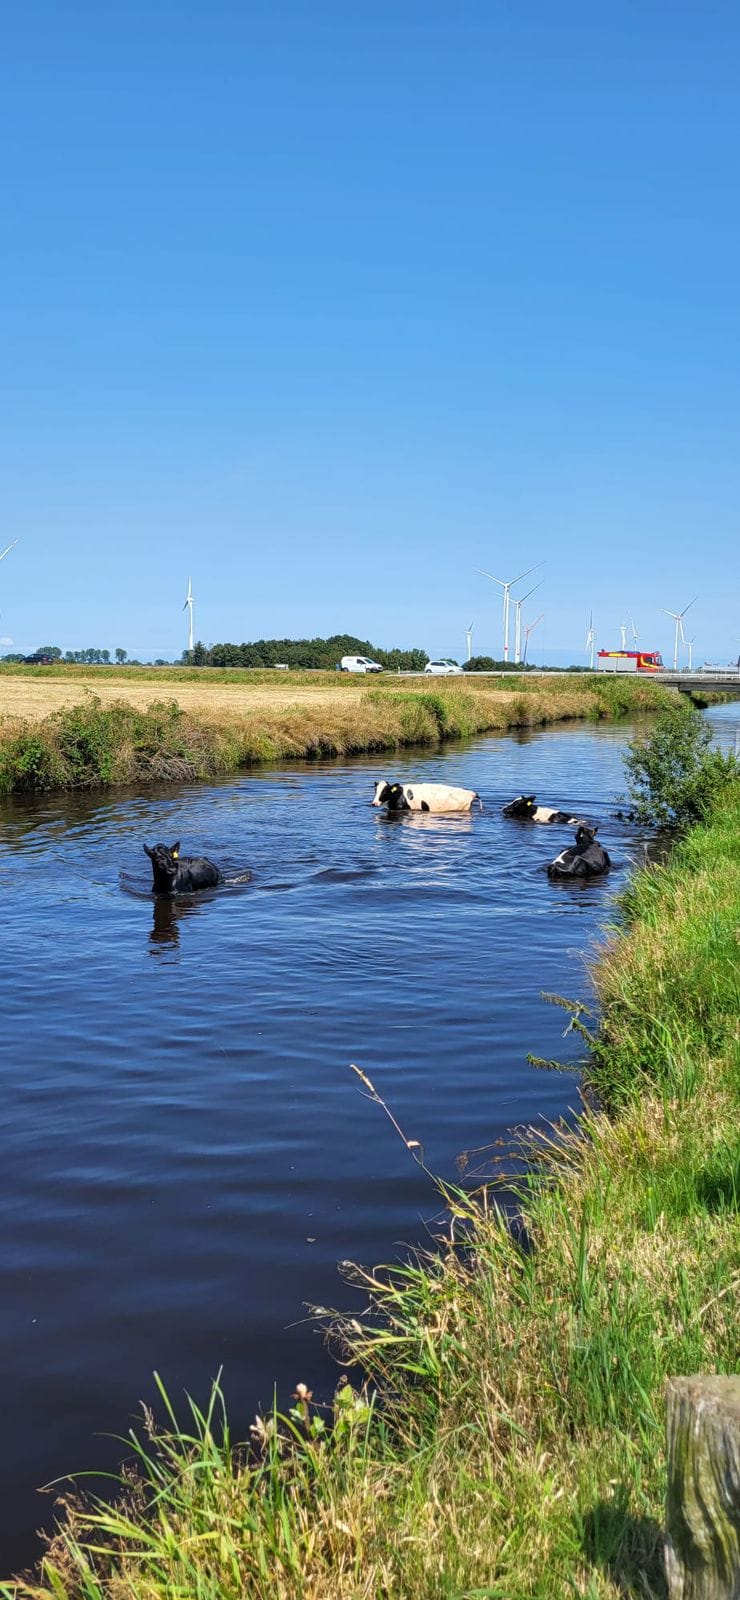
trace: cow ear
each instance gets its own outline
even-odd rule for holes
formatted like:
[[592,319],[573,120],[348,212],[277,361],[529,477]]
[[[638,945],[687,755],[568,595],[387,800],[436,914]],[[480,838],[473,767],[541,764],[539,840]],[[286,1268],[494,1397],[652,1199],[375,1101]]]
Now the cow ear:
[[171,853],[175,859],[178,857],[180,849],[180,842],[178,839],[171,847]]
[[150,859],[153,858],[153,853],[152,849],[145,844],[143,844],[143,849],[144,851]]
[[589,827],[589,831],[594,838],[598,832],[598,826]]

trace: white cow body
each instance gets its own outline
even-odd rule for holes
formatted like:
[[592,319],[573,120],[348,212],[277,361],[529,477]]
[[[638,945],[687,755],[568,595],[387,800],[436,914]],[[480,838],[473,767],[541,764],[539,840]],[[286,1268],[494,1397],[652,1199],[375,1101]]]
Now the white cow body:
[[503,815],[524,821],[547,825],[552,823],[567,824],[577,826],[580,819],[570,815],[557,808],[536,804],[536,795],[522,796],[518,797],[503,808]]
[[[548,824],[555,820],[562,820],[563,814],[556,808],[537,805],[531,817],[532,822],[543,824]],[[568,817],[568,823],[575,823],[577,819]]]
[[475,791],[440,784],[422,783],[396,784],[390,785],[382,779],[377,785],[373,806],[388,805],[389,810],[408,810],[414,812],[443,813],[468,812],[479,797]]

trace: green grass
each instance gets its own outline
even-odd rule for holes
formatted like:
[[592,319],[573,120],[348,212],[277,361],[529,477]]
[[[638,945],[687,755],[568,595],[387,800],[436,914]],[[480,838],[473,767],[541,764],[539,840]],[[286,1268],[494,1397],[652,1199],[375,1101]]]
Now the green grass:
[[660,1537],[665,1483],[663,1392],[669,1374],[737,1370],[740,1354],[737,1296],[740,1289],[740,1049],[737,1030],[740,911],[740,793],[734,791],[722,809],[678,844],[668,866],[639,874],[624,901],[627,928],[615,933],[595,969],[604,1014],[588,1075],[613,1110],[585,1111],[580,1129],[530,1137],[518,1196],[531,1248],[518,1245],[496,1207],[494,1187],[473,1198],[437,1185],[449,1216],[438,1249],[401,1265],[350,1272],[359,1289],[356,1314],[336,1321],[332,1337],[361,1378],[341,1381],[333,1403],[323,1410],[300,1385],[291,1408],[237,1429],[247,1445],[235,1446],[218,1382],[205,1413],[191,1403],[182,1422],[163,1393],[164,1424],[157,1429],[149,1413],[115,1500],[75,1500],[60,1509],[60,1528],[35,1581],[18,1584],[17,1596],[62,1600],[253,1600],[540,1600],[578,1596],[607,1600],[665,1596]]
[[[174,700],[157,702],[142,710],[122,700],[106,702],[89,692],[79,704],[54,712],[38,721],[13,718],[0,719],[0,793],[42,791],[205,780],[261,762],[324,758],[370,752],[385,752],[519,726],[532,726],[569,717],[601,717],[657,710],[673,693],[642,680],[616,686],[609,680],[586,677],[577,681],[516,682],[516,692],[451,683],[430,688],[423,680],[402,689],[388,686],[351,690],[337,700],[251,709],[185,710]],[[64,667],[26,670],[64,674]],[[110,669],[89,668],[90,676],[104,674]],[[253,680],[267,674],[243,674]]]

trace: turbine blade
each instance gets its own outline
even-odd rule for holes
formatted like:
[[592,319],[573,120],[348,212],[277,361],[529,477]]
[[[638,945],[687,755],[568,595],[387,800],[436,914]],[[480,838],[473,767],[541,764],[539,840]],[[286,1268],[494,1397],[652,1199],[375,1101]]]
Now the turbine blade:
[[546,564],[545,560],[540,562],[527,569],[514,579],[510,581],[509,587],[511,587],[536,570],[540,569],[542,565]]
[[697,597],[695,596],[692,600],[684,609],[680,615],[681,617],[685,617],[686,613],[696,601]]
[[4,558],[17,544],[19,540],[15,539],[0,553],[0,560],[4,559]]
[[515,602],[517,605],[521,605],[535,592],[541,587],[544,580],[540,580],[538,584],[534,586],[520,599]]
[[476,568],[475,570],[495,582],[499,584],[502,588],[506,588],[507,586],[504,581],[496,577],[483,569]]

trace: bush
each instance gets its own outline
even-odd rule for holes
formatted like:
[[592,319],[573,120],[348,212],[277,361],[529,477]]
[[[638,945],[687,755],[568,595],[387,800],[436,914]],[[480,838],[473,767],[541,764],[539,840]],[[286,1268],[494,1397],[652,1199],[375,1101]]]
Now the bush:
[[704,818],[731,782],[740,780],[740,765],[733,754],[725,755],[713,745],[711,730],[694,707],[681,701],[662,709],[649,732],[631,743],[623,759],[628,782],[628,795],[637,821],[665,828],[685,827]]
[[467,672],[499,672],[508,671],[519,673],[529,670],[523,662],[515,663],[482,655],[472,657],[463,664],[463,670]]

